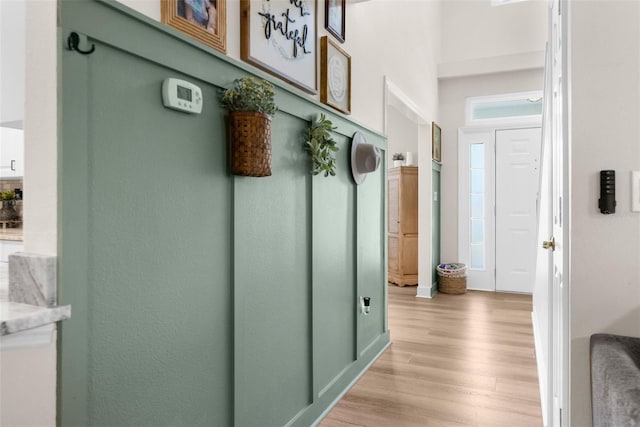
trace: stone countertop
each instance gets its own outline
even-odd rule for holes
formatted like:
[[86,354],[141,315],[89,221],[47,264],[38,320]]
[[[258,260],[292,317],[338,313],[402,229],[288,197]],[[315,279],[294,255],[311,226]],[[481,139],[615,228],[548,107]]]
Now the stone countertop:
[[35,328],[62,320],[70,318],[70,307],[66,306],[50,308],[12,302],[0,302],[0,336],[2,336],[24,331],[28,329]]
[[[55,270],[51,271],[50,262],[44,264],[38,261],[37,256],[35,264],[28,254],[20,254],[21,260],[26,262],[15,262],[17,271],[11,273],[12,279],[17,278],[17,286],[13,286],[10,293],[9,286],[9,269],[7,263],[0,263],[0,336],[4,336],[50,324],[70,318],[71,312],[70,306],[53,306],[51,300],[55,301],[56,293],[47,283],[51,277],[55,277]],[[48,257],[53,259],[55,264],[55,257]],[[42,274],[43,269],[46,274]],[[53,285],[55,289],[55,279]]]

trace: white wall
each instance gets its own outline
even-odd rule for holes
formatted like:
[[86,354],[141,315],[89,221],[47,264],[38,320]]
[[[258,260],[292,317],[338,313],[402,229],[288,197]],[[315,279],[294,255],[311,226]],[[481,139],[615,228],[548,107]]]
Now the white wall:
[[441,174],[442,198],[441,232],[442,236],[441,254],[443,262],[452,262],[458,259],[458,231],[457,227],[458,211],[458,149],[457,130],[465,125],[465,106],[467,97],[483,96],[517,92],[523,92],[543,89],[543,69],[530,70],[440,80],[439,89],[440,111],[440,124],[442,131],[442,148],[443,166]]
[[[347,41],[343,46],[352,56],[353,118],[375,129],[383,131],[383,77],[387,76],[403,93],[408,95],[425,120],[430,120],[437,116],[438,97],[437,92],[437,66],[440,44],[440,1],[421,1],[373,0],[373,1],[347,5]],[[319,9],[324,10],[323,2],[319,1]]]
[[[24,223],[24,245],[26,252],[56,255],[57,251],[57,66],[57,4],[55,0],[42,0],[37,2],[26,2],[26,11],[28,18],[25,45],[26,49],[25,100],[24,125],[25,130]],[[8,350],[0,352],[0,370],[2,374],[0,380],[0,426],[54,426],[56,413],[56,349],[54,332],[53,342],[46,347],[24,350]]]
[[26,22],[25,1],[0,1],[0,124],[7,124],[11,127],[21,128],[20,122],[24,119],[25,55],[25,26]]
[[[569,17],[570,90],[571,176],[571,217],[570,278],[571,310],[571,424],[575,426],[591,426],[589,356],[589,339],[591,334],[603,332],[640,337],[640,213],[630,212],[630,170],[640,170],[640,2],[618,1],[582,1],[571,3]],[[599,170],[616,169],[616,214],[602,216],[597,207],[599,192]]]
[[486,72],[507,71],[544,66],[544,43],[547,37],[547,1],[542,0],[528,1],[492,7],[489,0],[444,0],[442,8],[442,47],[441,74],[453,75],[472,67],[476,73]]
[[395,153],[402,153],[405,157],[406,163],[406,152],[413,152],[415,164],[417,165],[418,147],[418,125],[405,116],[404,114],[394,107],[389,107],[387,111],[387,126],[386,130],[388,138],[388,166],[393,167],[392,155]]

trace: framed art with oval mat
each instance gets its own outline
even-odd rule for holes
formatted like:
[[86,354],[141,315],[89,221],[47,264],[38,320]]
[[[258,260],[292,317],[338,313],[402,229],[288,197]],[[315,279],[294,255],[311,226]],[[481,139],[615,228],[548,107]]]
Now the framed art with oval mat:
[[320,98],[322,102],[346,114],[351,114],[351,57],[341,48],[326,36],[321,38],[321,75]]

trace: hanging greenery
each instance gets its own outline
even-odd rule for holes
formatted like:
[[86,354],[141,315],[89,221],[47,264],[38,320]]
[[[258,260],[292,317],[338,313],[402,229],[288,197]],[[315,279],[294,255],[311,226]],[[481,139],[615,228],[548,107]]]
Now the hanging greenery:
[[336,175],[336,161],[335,154],[339,149],[336,142],[331,136],[331,132],[336,129],[330,120],[322,113],[317,121],[312,121],[311,125],[305,133],[305,149],[310,155],[312,163],[311,175],[316,175],[323,173],[325,177]]
[[222,91],[222,107],[230,111],[253,111],[263,113],[272,116],[276,113],[277,107],[274,101],[275,93],[273,85],[269,82],[265,80],[252,77],[245,77],[234,80],[233,87]]

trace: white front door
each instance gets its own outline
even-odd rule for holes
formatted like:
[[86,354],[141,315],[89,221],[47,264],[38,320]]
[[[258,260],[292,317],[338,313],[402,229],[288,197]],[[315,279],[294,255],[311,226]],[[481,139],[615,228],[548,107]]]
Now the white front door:
[[[461,128],[459,132],[459,234],[459,261],[468,265],[468,289],[532,293],[535,271],[536,243],[536,201],[539,183],[541,128],[529,128],[504,130]],[[497,272],[504,272],[497,283]]]
[[523,129],[496,130],[496,176],[495,180],[496,232],[495,244],[496,260],[496,291],[509,292],[532,293],[535,275],[536,259],[537,199],[539,188],[541,145],[541,129],[537,128]]

